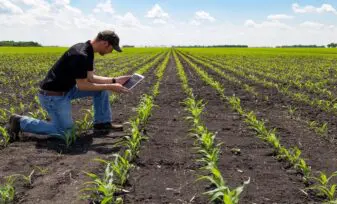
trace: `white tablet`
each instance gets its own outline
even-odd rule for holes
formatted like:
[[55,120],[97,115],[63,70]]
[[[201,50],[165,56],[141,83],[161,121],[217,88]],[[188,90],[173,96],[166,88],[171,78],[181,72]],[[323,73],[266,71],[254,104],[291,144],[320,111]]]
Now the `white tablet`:
[[140,81],[144,79],[144,76],[143,76],[139,74],[136,73],[132,75],[123,85],[125,87],[129,89],[129,90],[136,86]]

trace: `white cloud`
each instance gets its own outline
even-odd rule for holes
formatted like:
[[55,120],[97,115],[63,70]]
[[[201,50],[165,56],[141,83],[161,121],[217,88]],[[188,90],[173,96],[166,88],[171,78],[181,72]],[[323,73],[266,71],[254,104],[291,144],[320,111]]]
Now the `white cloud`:
[[190,24],[196,26],[198,26],[202,23],[199,21],[194,19],[190,21]]
[[162,19],[156,19],[152,22],[155,24],[167,24],[167,21],[166,21]]
[[101,2],[97,4],[95,8],[93,10],[94,13],[106,13],[113,14],[114,12],[114,10],[112,6],[111,0],[106,0],[105,2]]
[[207,20],[211,22],[214,22],[215,20],[215,18],[213,17],[208,13],[204,11],[197,11],[195,14],[195,19],[198,20]]
[[287,29],[291,29],[291,27],[290,26],[286,24],[276,20],[270,21],[264,21],[261,23],[257,23],[253,20],[250,19],[245,21],[244,26],[248,27],[259,28],[272,28]]
[[295,17],[284,14],[272,14],[274,15],[270,15],[266,18],[269,20],[287,20],[292,19]]
[[8,13],[6,12],[11,13],[18,14],[23,13],[23,10],[19,7],[14,4],[8,0],[0,0],[0,13]]
[[326,27],[325,25],[320,23],[308,21],[306,21],[300,24],[301,28],[302,27],[313,29],[322,29]]
[[167,24],[167,19],[169,18],[169,14],[164,11],[158,4],[155,4],[147,13],[145,17],[153,19],[153,23],[156,24]]
[[204,11],[197,11],[195,14],[193,19],[189,21],[189,24],[194,26],[198,26],[202,24],[202,23],[207,21],[208,22],[214,22],[215,20],[215,18],[213,17],[208,13]]
[[328,4],[322,4],[321,7],[315,7],[311,5],[307,5],[303,7],[296,3],[294,3],[293,5],[292,3],[292,8],[295,13],[332,13],[336,15],[337,15],[337,11],[336,10],[332,5]]
[[124,16],[117,16],[117,24],[120,26],[130,28],[144,28],[144,27],[141,23],[138,18],[134,16],[131,12],[127,12]]
[[155,4],[147,13],[146,17],[149,18],[160,19],[167,18],[169,17],[168,13],[164,12],[164,10],[157,4]]

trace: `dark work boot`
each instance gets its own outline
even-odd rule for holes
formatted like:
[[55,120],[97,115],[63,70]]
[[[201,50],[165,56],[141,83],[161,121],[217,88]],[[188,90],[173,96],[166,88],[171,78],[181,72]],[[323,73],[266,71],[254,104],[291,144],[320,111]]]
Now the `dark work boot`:
[[13,142],[19,140],[19,132],[21,131],[20,124],[20,120],[22,117],[22,116],[15,114],[11,116],[10,115],[9,123],[7,127],[8,132],[10,136],[10,142]]
[[94,124],[94,131],[123,131],[123,125],[121,124],[114,124],[109,122],[107,123],[100,123]]

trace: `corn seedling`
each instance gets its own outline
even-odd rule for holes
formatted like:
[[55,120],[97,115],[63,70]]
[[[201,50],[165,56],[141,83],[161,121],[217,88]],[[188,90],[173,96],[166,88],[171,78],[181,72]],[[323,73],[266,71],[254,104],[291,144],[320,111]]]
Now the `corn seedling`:
[[14,181],[15,183],[16,177],[14,176],[10,176],[6,178],[6,180],[5,184],[1,185],[0,186],[0,203],[4,203],[4,204],[12,202],[14,200],[15,194]]
[[231,105],[232,109],[236,111],[241,115],[245,114],[244,113],[244,112],[240,104],[241,104],[240,99],[240,98],[233,96],[231,97],[229,97],[229,104]]
[[37,168],[39,172],[43,175],[47,174],[49,171],[49,169],[48,168],[44,168],[39,166],[35,166],[36,170]]
[[203,150],[205,149],[201,149],[197,152],[203,155],[203,157],[202,158],[197,160],[197,161],[202,163],[206,166],[217,166],[218,164],[220,149],[220,145],[218,146],[213,148],[213,149],[209,151]]
[[66,144],[66,147],[69,148],[70,146],[71,145],[75,143],[77,139],[77,134],[75,125],[73,128],[65,132],[63,138]]
[[48,118],[48,114],[44,109],[40,107],[37,111],[33,112],[28,112],[29,115],[34,118],[39,118],[43,120],[46,120]]
[[93,173],[91,173],[85,172],[86,175],[90,177],[93,181],[87,182],[84,184],[89,186],[85,188],[80,191],[89,192],[91,192],[91,194],[82,197],[88,199],[93,199],[94,202],[99,202],[102,204],[122,204],[123,202],[122,198],[118,197],[114,197],[116,193],[122,191],[122,189],[115,184],[114,181],[114,173],[111,166],[112,164],[109,162],[107,162],[103,178],[102,179],[97,175]]
[[129,174],[129,172],[133,166],[129,161],[128,158],[130,158],[129,152],[127,151],[125,151],[123,156],[121,156],[118,154],[114,154],[115,159],[114,159],[112,168],[115,174],[119,181],[117,183],[120,185],[124,185],[126,182],[128,178]]
[[117,94],[111,93],[109,96],[109,100],[110,104],[113,104],[118,100],[119,96]]
[[209,171],[211,172],[211,176],[202,176],[197,179],[200,180],[206,180],[210,181],[214,186],[215,184],[215,189],[211,190],[212,191],[205,192],[205,194],[210,196],[212,202],[217,200],[218,201],[225,204],[235,204],[239,203],[239,197],[243,190],[245,186],[249,184],[250,183],[250,179],[249,179],[243,183],[243,185],[238,187],[233,190],[230,189],[226,184],[219,170],[216,168],[209,166]]
[[[195,127],[199,126],[201,124],[200,117],[202,113],[205,106],[205,105],[202,100],[197,101],[193,98],[188,98],[183,102],[186,107],[185,110],[189,111],[190,112],[192,116],[185,117],[187,118],[185,119],[192,121]],[[197,130],[196,132],[198,132]]]
[[89,109],[87,109],[86,108],[85,113],[83,120],[77,121],[76,122],[76,126],[78,131],[81,132],[91,129],[93,125],[93,122],[92,121],[94,116],[93,115],[93,111]]
[[28,175],[29,176],[21,175],[24,180],[25,181],[27,182],[25,183],[29,183],[27,184],[32,185],[32,177],[35,171],[36,170],[32,170],[32,172]]
[[325,196],[328,200],[329,201],[334,201],[335,199],[336,188],[336,184],[330,184],[329,182],[332,178],[337,176],[337,171],[333,173],[328,177],[325,173],[321,172],[318,172],[321,174],[317,177],[308,177],[311,179],[315,181],[316,183],[316,184],[306,189],[316,191],[318,196]]
[[288,111],[291,116],[294,116],[296,111],[297,111],[297,108],[296,107],[288,106]]
[[5,147],[9,144],[10,138],[10,136],[7,131],[6,128],[0,126],[0,133],[2,137],[2,139],[0,141],[0,145],[4,146]]
[[140,104],[137,109],[138,117],[140,119],[140,123],[143,127],[147,122],[148,118],[150,117],[151,111],[154,105],[153,102],[153,97],[145,94],[145,95],[142,96]]
[[307,165],[307,164],[304,159],[300,159],[296,165],[295,164],[295,169],[299,169],[303,175],[303,181],[306,183],[308,183],[310,175],[311,175],[311,167]]
[[315,130],[316,133],[322,136],[325,136],[326,135],[328,131],[328,127],[326,122],[324,123],[320,126],[318,126]]

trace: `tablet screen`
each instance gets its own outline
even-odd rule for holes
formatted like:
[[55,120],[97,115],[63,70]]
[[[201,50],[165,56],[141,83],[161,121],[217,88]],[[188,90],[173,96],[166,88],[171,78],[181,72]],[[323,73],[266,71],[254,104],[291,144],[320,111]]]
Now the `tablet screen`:
[[130,79],[123,84],[123,86],[129,89],[131,89],[132,88],[144,78],[143,76],[138,74],[133,74],[135,75],[132,75]]

